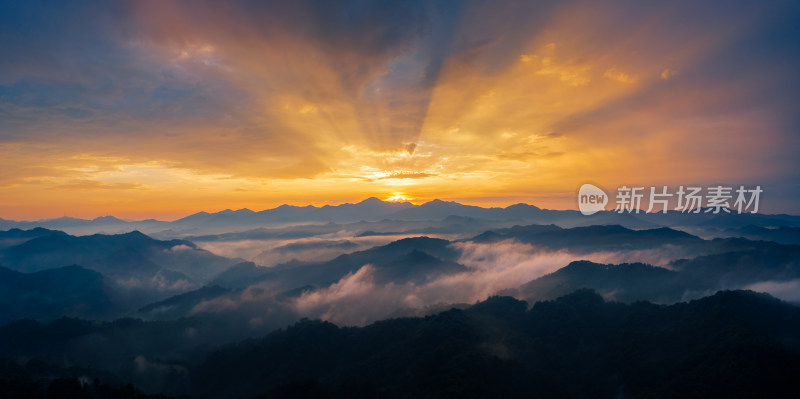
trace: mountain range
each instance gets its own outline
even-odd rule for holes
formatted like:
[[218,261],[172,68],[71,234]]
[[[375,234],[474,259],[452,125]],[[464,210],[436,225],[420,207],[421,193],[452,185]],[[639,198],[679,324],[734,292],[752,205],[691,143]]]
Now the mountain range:
[[585,216],[574,210],[549,210],[522,203],[501,208],[497,207],[486,208],[449,201],[435,200],[418,205],[407,202],[386,202],[373,197],[357,203],[348,203],[334,206],[326,205],[321,207],[284,205],[275,208],[259,211],[245,209],[233,210],[227,209],[216,213],[200,212],[172,221],[145,220],[131,221],[105,216],[89,220],[67,217],[34,221],[19,221],[0,219],[0,229],[31,229],[37,227],[62,230],[72,234],[115,233],[137,230],[153,234],[160,233],[159,237],[229,232],[247,229],[314,223],[351,223],[363,221],[374,222],[387,219],[394,221],[431,221],[444,219],[448,216],[457,216],[486,221],[537,224],[554,224],[564,227],[616,224],[631,228],[674,227],[683,226],[723,234],[729,229],[743,228],[747,226],[766,227],[800,227],[800,216],[753,214],[715,214],[711,213],[687,214],[671,211],[667,213],[619,213],[611,211],[602,211],[590,216]]
[[[701,299],[667,306],[641,302],[626,304],[606,301],[592,290],[581,290],[550,300],[529,304],[510,297],[495,296],[463,309],[450,309],[423,317],[387,319],[362,327],[344,327],[318,320],[304,320],[256,338],[222,346],[186,345],[197,337],[214,326],[195,318],[164,322],[145,322],[129,319],[102,323],[65,318],[46,323],[23,320],[0,327],[0,357],[36,360],[0,362],[0,394],[10,397],[82,397],[147,397],[132,386],[124,387],[118,381],[132,381],[147,393],[223,398],[466,397],[545,397],[641,397],[664,398],[753,397],[792,398],[800,363],[800,309],[763,294],[746,291],[723,291]],[[103,371],[115,363],[114,372]]]
[[[345,221],[360,211],[360,206],[282,209],[280,224],[184,236],[162,229],[158,238],[139,231],[78,236],[41,227],[0,231],[0,371],[14,378],[0,377],[0,397],[43,396],[120,397],[144,397],[145,393],[229,397],[261,395],[265,397],[424,396],[529,397],[727,396],[753,387],[735,383],[745,377],[776,387],[771,396],[780,397],[799,365],[797,289],[800,285],[800,250],[791,218],[778,217],[781,226],[759,226],[752,221],[772,222],[776,218],[749,219],[748,223],[696,224],[694,231],[639,222],[636,228],[619,224],[581,225],[524,222],[525,212],[545,220],[549,211],[527,206],[483,209],[444,202],[423,206],[371,202],[373,212],[409,220]],[[201,225],[238,226],[231,220],[257,218],[256,213],[230,211],[183,221],[190,231]],[[244,245],[256,248],[252,260],[212,253]],[[593,220],[631,220],[635,215],[606,213]],[[459,213],[428,220],[428,208]],[[709,238],[696,231],[730,232],[733,237]],[[338,212],[341,219],[294,222]],[[123,381],[135,383],[136,388],[104,385]],[[790,302],[754,293],[746,289],[769,292]]]
[[237,303],[257,292],[275,292],[260,299],[281,307],[298,297],[316,291],[324,292],[362,272],[370,286],[406,287],[410,290],[421,289],[448,281],[468,280],[480,275],[491,277],[494,271],[477,269],[466,256],[465,248],[477,245],[486,248],[509,242],[529,245],[531,257],[566,251],[576,257],[600,254],[667,252],[673,259],[660,267],[639,263],[607,264],[585,261],[562,264],[555,272],[499,291],[532,302],[554,298],[580,288],[592,288],[607,298],[627,302],[641,300],[668,303],[699,297],[718,290],[746,288],[756,283],[789,284],[800,280],[800,246],[737,238],[707,240],[681,231],[668,228],[633,230],[618,225],[563,228],[553,225],[528,225],[487,231],[469,239],[456,241],[422,236],[399,239],[386,244],[342,254],[325,261],[291,261],[267,267],[233,258],[215,255],[186,240],[157,240],[139,232],[111,235],[72,236],[59,231],[41,229],[0,232],[0,240],[17,243],[0,250],[1,284],[7,288],[0,293],[0,321],[10,321],[20,317],[33,317],[48,321],[61,316],[104,318],[131,314],[150,319],[189,316],[201,303],[217,299]]

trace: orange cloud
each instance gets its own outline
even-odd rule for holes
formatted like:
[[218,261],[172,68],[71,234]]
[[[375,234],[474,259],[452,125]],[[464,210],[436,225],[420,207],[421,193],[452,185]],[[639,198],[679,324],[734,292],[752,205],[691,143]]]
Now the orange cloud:
[[[354,5],[347,2],[275,2],[244,3],[138,1],[106,10],[83,10],[69,19],[36,25],[53,27],[51,41],[37,41],[29,34],[28,50],[12,49],[25,56],[0,62],[0,217],[92,216],[99,208],[122,216],[149,215],[181,216],[195,211],[245,207],[262,209],[283,203],[320,204],[359,200],[369,196],[425,199],[442,198],[497,205],[526,201],[557,208],[574,208],[574,191],[587,180],[614,187],[634,183],[662,185],[731,181],[741,185],[769,181],[786,202],[798,194],[791,184],[800,169],[797,164],[792,84],[795,68],[780,69],[780,50],[755,60],[738,43],[750,33],[769,28],[769,16],[780,12],[767,7],[758,12],[735,8],[721,17],[708,5],[687,2],[639,7],[575,1],[548,5],[509,2],[448,4],[401,2]],[[56,36],[67,45],[54,46]]]

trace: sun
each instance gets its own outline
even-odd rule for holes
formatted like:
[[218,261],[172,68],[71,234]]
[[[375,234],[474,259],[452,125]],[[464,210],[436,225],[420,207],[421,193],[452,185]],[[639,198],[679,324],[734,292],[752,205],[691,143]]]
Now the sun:
[[401,193],[392,193],[392,196],[389,197],[385,199],[385,201],[392,202],[407,202],[412,200],[414,198],[411,198]]

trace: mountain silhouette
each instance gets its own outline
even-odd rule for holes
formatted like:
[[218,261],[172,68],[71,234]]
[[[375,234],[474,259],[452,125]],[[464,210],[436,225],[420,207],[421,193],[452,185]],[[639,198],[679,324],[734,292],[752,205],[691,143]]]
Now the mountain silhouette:
[[88,318],[105,318],[113,314],[113,308],[109,285],[100,273],[75,265],[28,273],[22,273],[0,266],[0,324],[23,318],[32,318],[49,321],[65,316]]
[[11,269],[28,272],[39,271],[74,264],[78,264],[113,277],[150,277],[161,269],[177,272],[199,281],[209,279],[232,264],[231,260],[217,256],[196,247],[193,243],[183,240],[159,241],[137,231],[115,235],[70,236],[59,232],[39,236],[4,250],[0,259],[5,266]]
[[766,392],[771,397],[792,397],[795,373],[800,371],[800,348],[795,341],[786,344],[785,337],[800,335],[800,309],[764,295],[743,291],[721,292],[705,299],[664,307],[642,302],[630,305],[606,302],[592,291],[584,290],[526,308],[525,303],[506,297],[494,297],[462,311],[455,309],[423,318],[391,319],[360,328],[340,328],[328,322],[303,321],[258,340],[250,340],[214,351],[197,368],[193,384],[193,393],[218,397],[289,394],[293,396],[311,393],[325,397],[346,397],[357,392],[366,396],[401,397],[585,397],[647,396],[652,397],[755,397]]

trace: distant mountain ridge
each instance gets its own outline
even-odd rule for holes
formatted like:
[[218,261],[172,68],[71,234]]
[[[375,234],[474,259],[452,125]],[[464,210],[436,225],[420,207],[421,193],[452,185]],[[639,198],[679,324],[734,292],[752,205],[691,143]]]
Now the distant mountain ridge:
[[139,273],[151,274],[161,269],[161,265],[168,265],[173,271],[182,273],[199,280],[210,277],[230,265],[231,261],[197,248],[193,243],[183,240],[159,241],[137,231],[127,233],[114,235],[73,236],[58,232],[39,236],[0,252],[0,258],[4,264],[10,268],[25,272],[31,272],[74,264],[78,264],[101,272],[107,275],[135,275]]
[[436,199],[419,205],[408,202],[390,202],[371,197],[357,203],[347,203],[339,205],[307,206],[282,205],[274,208],[258,211],[243,208],[238,210],[227,209],[219,212],[200,212],[172,221],[145,220],[135,221],[125,221],[112,216],[102,216],[91,220],[66,217],[33,221],[19,221],[0,219],[0,230],[16,228],[27,229],[38,227],[64,230],[72,234],[115,233],[138,230],[150,233],[167,230],[192,232],[228,230],[307,223],[349,223],[363,221],[377,221],[386,219],[404,221],[441,220],[449,216],[454,216],[494,221],[516,221],[543,224],[555,224],[565,227],[616,224],[631,228],[649,228],[663,226],[688,226],[730,228],[740,228],[744,226],[769,227],[787,226],[800,228],[800,216],[782,215],[748,214],[737,215],[704,213],[698,214],[685,214],[678,212],[640,214],[605,211],[586,217],[575,210],[551,210],[524,203],[520,203],[504,207],[483,207]]
[[101,318],[118,316],[145,304],[193,289],[239,261],[219,256],[198,248],[193,243],[183,240],[159,241],[137,231],[115,235],[72,236],[63,232],[38,228],[26,231],[20,230],[0,231],[0,323],[24,317],[47,320],[63,316]]

